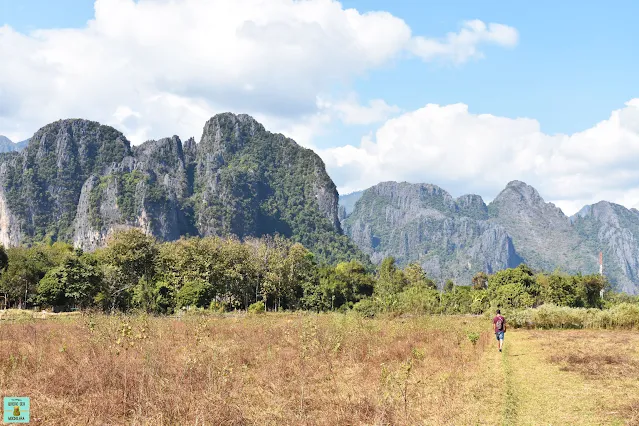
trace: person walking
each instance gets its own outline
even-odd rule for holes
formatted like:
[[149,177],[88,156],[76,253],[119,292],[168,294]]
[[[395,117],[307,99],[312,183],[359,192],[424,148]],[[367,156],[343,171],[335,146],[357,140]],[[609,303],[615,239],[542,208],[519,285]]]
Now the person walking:
[[505,318],[501,314],[500,309],[497,309],[496,312],[497,315],[493,318],[493,326],[496,337],[498,344],[499,352],[502,352],[504,339],[504,334],[506,330],[506,322]]

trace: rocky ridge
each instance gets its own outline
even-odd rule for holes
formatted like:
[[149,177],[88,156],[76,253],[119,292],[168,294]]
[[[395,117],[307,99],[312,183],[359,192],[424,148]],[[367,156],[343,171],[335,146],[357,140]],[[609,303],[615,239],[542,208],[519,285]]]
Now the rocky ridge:
[[37,131],[24,151],[4,154],[0,157],[0,241],[6,247],[46,240],[70,241],[77,247],[90,250],[103,245],[107,237],[117,229],[136,227],[163,240],[172,240],[191,235],[235,235],[242,238],[278,233],[303,243],[324,260],[346,259],[361,254],[342,232],[338,217],[338,198],[335,186],[326,173],[322,160],[313,152],[303,148],[284,136],[266,131],[263,126],[248,115],[226,113],[216,115],[205,124],[201,140],[198,144],[192,139],[182,142],[177,136],[148,141],[134,148],[118,130],[90,121],[77,119],[56,121]]
[[633,294],[639,293],[639,211],[604,201],[584,208],[573,217],[568,217],[552,203],[546,203],[534,188],[520,181],[513,181],[487,206],[478,195],[465,195],[455,199],[444,190],[434,185],[384,182],[366,190],[355,204],[353,212],[342,219],[345,231],[365,253],[369,254],[375,263],[387,256],[394,256],[400,264],[419,262],[429,275],[441,283],[450,277],[460,285],[469,285],[471,276],[480,271],[491,273],[523,262],[539,270],[552,271],[558,268],[569,273],[598,273],[598,252],[603,252],[605,273],[617,289]]

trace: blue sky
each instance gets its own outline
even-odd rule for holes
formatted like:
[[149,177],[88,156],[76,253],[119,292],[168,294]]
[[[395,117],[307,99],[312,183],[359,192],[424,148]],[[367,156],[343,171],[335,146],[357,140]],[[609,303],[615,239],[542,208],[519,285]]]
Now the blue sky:
[[[95,18],[93,0],[0,0],[0,23],[12,28],[0,34],[0,54],[20,65],[0,83],[0,131],[14,139],[28,136],[48,121],[69,116],[81,116],[110,124],[124,132],[134,143],[175,133],[198,138],[203,121],[217,111],[249,112],[274,131],[281,131],[319,152],[341,191],[361,189],[383,179],[436,182],[456,195],[475,191],[490,200],[510,179],[526,180],[566,210],[604,198],[634,206],[639,205],[635,171],[619,172],[638,146],[635,107],[624,105],[638,96],[639,41],[639,1],[564,1],[475,1],[342,0],[343,9],[356,8],[359,22],[375,20],[365,12],[386,12],[397,19],[377,35],[342,21],[347,14],[323,0],[311,0],[314,8],[311,13],[286,0],[272,0],[279,6],[257,14],[245,5],[259,4],[259,0],[242,0],[244,8],[219,9],[203,0],[185,0],[168,7],[165,1],[100,0],[103,12],[93,33],[86,31],[87,20]],[[402,37],[402,25],[408,26],[413,37],[443,41],[448,33],[460,33],[466,20],[506,25],[518,33],[517,43],[481,41],[474,45],[482,55],[455,63],[448,54],[419,57]],[[261,45],[267,56],[252,64],[229,53],[227,69],[215,67],[221,39],[238,35],[244,22],[257,21],[266,36],[289,34],[269,31],[269,24],[293,23],[285,31],[297,31],[298,49],[326,49],[292,58],[281,52],[276,38]],[[390,107],[374,119],[363,119],[357,125],[337,113],[349,95],[358,98],[347,106],[364,108],[372,99]],[[374,48],[351,60],[352,52],[340,53],[341,44],[374,39],[380,46],[395,36],[399,40],[383,59],[376,62]],[[227,32],[214,32],[215,23],[188,21],[199,15],[213,17],[231,12],[238,25]],[[46,58],[48,73],[38,78],[33,57]],[[324,31],[318,41],[307,24],[315,19]],[[315,110],[315,97],[332,99],[332,106]],[[535,159],[534,166],[521,165],[520,151]],[[71,38],[64,31],[48,31],[45,36],[33,31],[69,29],[78,29]],[[476,167],[473,162],[458,161],[464,154],[484,161]],[[112,56],[103,63],[92,55],[99,50]],[[618,156],[605,162],[589,164],[613,151]],[[331,45],[322,38],[353,36]],[[467,105],[467,111],[447,108],[457,103]],[[45,102],[48,106],[35,114],[34,107]],[[607,134],[593,127],[603,121]],[[236,66],[239,77],[224,72]],[[437,104],[440,108],[424,111],[426,104]],[[75,66],[91,71],[76,75]],[[368,138],[368,146],[360,146],[361,138]],[[172,68],[176,62],[189,72]],[[482,113],[492,117],[488,127]],[[616,110],[625,120],[613,119]],[[448,154],[456,149],[460,154],[454,158]],[[162,34],[151,27],[166,27]],[[494,174],[495,164],[504,171]],[[149,46],[159,49],[151,56]],[[192,28],[199,29],[183,39]],[[209,46],[208,57],[201,52]],[[525,117],[533,120],[507,120]],[[361,158],[375,163],[363,164]]]
[[[611,3],[603,1],[558,1],[540,0],[533,2],[454,0],[448,2],[409,0],[347,0],[341,2],[345,8],[355,8],[362,12],[385,10],[407,22],[415,33],[436,37],[458,29],[460,21],[470,19],[504,23],[518,29],[521,40],[516,49],[508,50],[492,47],[485,49],[486,59],[459,66],[444,64],[425,64],[418,58],[386,65],[383,69],[370,71],[353,83],[362,98],[381,98],[406,110],[416,109],[427,103],[447,104],[461,102],[469,105],[471,112],[492,114],[510,117],[529,117],[537,119],[546,133],[571,133],[585,129],[608,117],[611,110],[621,107],[628,99],[639,96],[636,74],[639,67],[639,26],[635,24],[639,11],[639,2],[628,0]],[[94,14],[94,2],[90,0],[0,0],[0,22],[23,32],[44,28],[82,28]],[[351,129],[358,134],[361,129]]]
[[521,40],[515,49],[485,48],[486,58],[459,66],[447,64],[425,64],[417,58],[370,72],[367,76],[355,82],[357,91],[370,97],[379,97],[406,110],[416,109],[427,103],[447,104],[461,102],[468,105],[471,112],[492,114],[509,117],[528,117],[537,119],[545,133],[571,133],[583,130],[608,117],[611,111],[621,107],[627,100],[639,96],[639,84],[636,77],[639,66],[639,26],[635,24],[639,11],[639,2],[623,1],[612,3],[601,1],[539,1],[531,2],[454,0],[449,2],[399,0],[393,1],[371,0],[342,2],[344,6],[356,8],[361,11],[386,10],[405,20],[416,33],[437,36],[457,29],[461,20],[475,18],[490,22],[501,22],[517,28]]

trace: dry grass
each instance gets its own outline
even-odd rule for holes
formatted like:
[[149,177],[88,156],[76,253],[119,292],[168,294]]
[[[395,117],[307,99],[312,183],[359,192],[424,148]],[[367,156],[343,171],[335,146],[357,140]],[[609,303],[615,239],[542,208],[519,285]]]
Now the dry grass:
[[522,331],[517,346],[520,353],[524,354],[515,366],[520,370],[522,379],[519,383],[519,390],[524,396],[521,400],[526,401],[532,414],[544,411],[544,403],[548,408],[547,416],[557,419],[556,424],[588,424],[639,425],[639,348],[639,334],[629,331],[571,330],[567,331]]
[[[499,411],[488,398],[499,399],[483,371],[482,360],[487,348],[493,348],[493,338],[480,319],[441,317],[382,320],[366,320],[350,315],[271,314],[256,316],[201,316],[170,318],[87,315],[44,320],[31,318],[0,322],[0,390],[3,395],[31,396],[32,424],[95,425],[159,425],[190,424],[204,425],[287,424],[320,425],[389,424],[494,424],[499,422]],[[470,331],[481,332],[479,340],[473,345],[466,334]]]
[[550,362],[561,365],[561,370],[578,372],[586,378],[604,380],[625,378],[630,379],[639,379],[639,354],[637,350],[639,346],[639,337],[637,333],[620,331],[614,332],[582,331],[578,332],[567,332],[558,333],[546,337],[547,341],[549,337],[553,340],[549,342]]

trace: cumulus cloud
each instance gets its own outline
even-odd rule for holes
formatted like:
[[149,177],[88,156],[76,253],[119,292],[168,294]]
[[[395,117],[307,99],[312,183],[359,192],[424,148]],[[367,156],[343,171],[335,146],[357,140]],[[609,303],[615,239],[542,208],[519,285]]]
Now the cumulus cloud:
[[626,103],[624,107],[611,113],[609,118],[583,131],[568,135],[549,135],[541,132],[539,122],[525,118],[514,119],[486,114],[472,114],[464,104],[440,105],[431,104],[387,121],[374,133],[363,138],[359,146],[350,145],[324,150],[321,153],[342,194],[368,187],[385,180],[435,183],[456,194],[474,192],[491,199],[511,180],[522,180],[536,187],[547,201],[552,201],[571,215],[584,205],[604,199],[632,207],[639,207],[639,189],[626,190],[639,187],[639,170],[636,165],[639,154],[639,98]]
[[346,124],[365,125],[381,122],[401,111],[399,107],[395,105],[388,105],[383,99],[374,99],[369,101],[368,105],[361,105],[359,101],[358,97],[354,92],[343,99],[334,102],[323,98],[318,98],[318,108],[337,117]]
[[[438,57],[451,58],[458,62],[477,55],[480,44],[490,42],[505,45],[514,28],[475,21],[444,41],[431,41],[437,48],[427,53],[428,39],[413,36],[410,28],[403,20],[385,12],[361,13],[354,9],[344,9],[339,2],[330,0],[183,0],[179,1],[123,0],[96,0],[95,17],[81,29],[42,29],[24,35],[7,26],[0,27],[0,57],[5,58],[0,69],[0,131],[17,139],[29,136],[40,126],[60,118],[82,117],[113,125],[123,131],[136,143],[176,133],[183,137],[199,136],[205,120],[215,113],[224,111],[243,112],[263,117],[264,124],[278,131],[291,129],[309,139],[327,113],[350,123],[367,123],[384,118],[396,109],[379,100],[362,107],[348,102],[335,104],[332,110],[321,109],[317,97],[331,92],[336,85],[347,85],[354,77],[412,51],[425,59]],[[449,54],[449,50],[473,52]]]
[[514,47],[518,42],[518,33],[516,29],[507,25],[492,23],[488,25],[479,20],[465,21],[459,33],[449,33],[443,40],[431,39],[418,36],[412,39],[410,49],[416,55],[427,61],[437,58],[449,59],[458,64],[473,58],[480,58],[484,56],[478,47],[482,44],[494,44],[506,47]]

